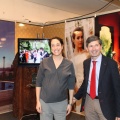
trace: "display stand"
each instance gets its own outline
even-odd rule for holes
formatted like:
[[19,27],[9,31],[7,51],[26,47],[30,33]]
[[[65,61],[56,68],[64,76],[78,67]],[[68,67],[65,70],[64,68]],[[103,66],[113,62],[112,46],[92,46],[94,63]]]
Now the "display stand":
[[36,73],[37,73],[37,67],[19,66],[17,63],[17,58],[18,60],[17,54],[13,63],[14,69],[14,77],[15,77],[13,95],[14,96],[13,101],[13,112],[14,116],[18,118],[19,119],[23,116],[27,114],[37,113],[36,110],[36,99],[35,90],[35,86],[31,86],[32,82],[32,75]]

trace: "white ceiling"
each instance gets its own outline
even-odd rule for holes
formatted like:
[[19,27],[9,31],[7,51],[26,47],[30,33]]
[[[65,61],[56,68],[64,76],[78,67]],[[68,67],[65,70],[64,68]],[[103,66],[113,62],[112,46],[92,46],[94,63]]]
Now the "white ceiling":
[[64,11],[65,11],[76,14],[81,15],[79,16],[83,15],[93,12],[94,12],[100,9],[110,2],[111,1],[113,1],[103,9],[98,12],[103,12],[119,9],[120,7],[120,0],[27,0],[26,1],[34,3],[45,6],[57,9]]

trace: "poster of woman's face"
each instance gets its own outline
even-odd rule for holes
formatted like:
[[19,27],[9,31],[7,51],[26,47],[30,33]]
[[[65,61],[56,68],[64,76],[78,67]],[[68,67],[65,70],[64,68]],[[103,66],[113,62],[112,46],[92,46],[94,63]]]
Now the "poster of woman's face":
[[83,48],[84,49],[86,48],[85,41],[89,36],[94,35],[94,18],[86,18],[88,19],[83,19],[75,21],[67,22],[66,21],[65,28],[65,53],[67,58],[70,59],[74,56],[74,53],[75,51],[78,52],[75,50]]

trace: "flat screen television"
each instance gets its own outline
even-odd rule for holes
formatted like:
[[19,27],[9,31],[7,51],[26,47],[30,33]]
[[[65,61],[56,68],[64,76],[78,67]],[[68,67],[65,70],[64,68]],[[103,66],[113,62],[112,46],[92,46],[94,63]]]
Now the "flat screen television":
[[30,66],[38,66],[43,59],[47,57],[51,56],[51,52],[49,44],[49,39],[45,39],[29,38],[18,38],[18,56],[19,56],[18,60],[18,64],[20,65],[27,66],[25,65]]

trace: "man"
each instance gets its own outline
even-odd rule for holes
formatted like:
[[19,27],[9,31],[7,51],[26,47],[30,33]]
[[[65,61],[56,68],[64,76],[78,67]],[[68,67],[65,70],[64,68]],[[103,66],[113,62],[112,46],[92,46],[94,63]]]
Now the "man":
[[[81,86],[78,91],[74,96],[73,100],[73,104],[76,100],[78,100],[82,98],[82,102],[81,111],[85,110],[85,116],[86,120],[120,120],[120,79],[117,64],[115,61],[109,58],[104,56],[101,54],[102,46],[102,41],[96,36],[90,36],[86,41],[86,46],[88,51],[91,56],[92,57],[84,61],[83,66],[84,64],[84,80]],[[94,80],[94,84],[93,82]]]

